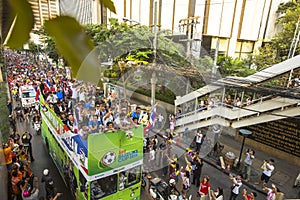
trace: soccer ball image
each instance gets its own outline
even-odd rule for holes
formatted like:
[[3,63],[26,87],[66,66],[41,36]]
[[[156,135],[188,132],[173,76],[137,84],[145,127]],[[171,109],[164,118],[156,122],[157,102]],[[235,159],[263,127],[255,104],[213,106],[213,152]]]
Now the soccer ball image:
[[126,136],[128,139],[132,139],[133,135],[134,135],[133,132],[129,131],[126,132]]
[[103,166],[107,167],[108,166],[112,164],[116,159],[116,154],[113,152],[109,152],[105,154],[102,158],[102,162]]

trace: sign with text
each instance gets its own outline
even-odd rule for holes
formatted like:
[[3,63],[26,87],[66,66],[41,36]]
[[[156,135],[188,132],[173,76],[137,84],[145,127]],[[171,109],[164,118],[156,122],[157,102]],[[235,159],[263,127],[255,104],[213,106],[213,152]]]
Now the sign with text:
[[295,156],[300,157],[300,119],[293,118],[286,119],[280,120],[259,124],[247,127],[247,129],[253,131],[253,134],[250,136],[248,138],[269,146],[290,154]]
[[110,132],[94,134],[90,134],[88,137],[88,175],[92,176],[106,172],[111,170],[115,170],[121,167],[143,160],[143,125],[136,128],[132,128],[130,131],[133,136],[128,138],[128,131],[118,130],[114,132]]

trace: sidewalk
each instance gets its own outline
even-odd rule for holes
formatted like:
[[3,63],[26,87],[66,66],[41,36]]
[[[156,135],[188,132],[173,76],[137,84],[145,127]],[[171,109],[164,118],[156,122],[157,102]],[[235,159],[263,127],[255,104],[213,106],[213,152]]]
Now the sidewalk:
[[[296,178],[300,172],[299,167],[293,165],[288,163],[287,162],[275,157],[272,157],[275,161],[274,165],[275,169],[270,180],[268,185],[273,183],[285,194],[285,198],[295,198],[300,199],[300,187],[293,187]],[[263,191],[261,186],[255,185],[254,182],[257,182],[260,178],[262,172],[261,167],[263,160],[267,160],[271,158],[267,153],[261,151],[255,150],[255,158],[253,162],[253,167],[250,181],[246,184],[250,187],[259,191]],[[233,139],[233,137],[225,135],[221,135],[219,142],[224,145],[223,153],[232,152],[238,157],[240,152],[241,147],[241,143]],[[246,145],[245,144],[244,150],[251,147]],[[244,159],[244,155],[241,160],[242,162]]]
[[[251,173],[251,177],[249,182],[244,182],[242,183],[258,192],[266,194],[266,192],[262,189],[262,185],[253,184],[259,180],[262,173],[261,167],[263,160],[267,160],[271,158],[275,160],[274,167],[275,165],[275,170],[273,171],[272,176],[268,184],[269,187],[271,187],[271,183],[274,183],[279,189],[279,190],[285,194],[284,199],[300,199],[300,187],[293,187],[295,182],[296,178],[300,172],[299,167],[288,163],[278,158],[274,157],[270,157],[267,153],[253,149],[255,150],[255,158],[253,162]],[[240,152],[241,147],[241,143],[237,141],[232,137],[227,135],[221,135],[218,142],[224,145],[224,148],[222,152],[223,155],[229,152],[233,152],[237,158]],[[238,173],[237,170],[233,169],[229,171],[226,169],[222,169],[217,158],[213,156],[205,156],[203,159],[205,162],[213,166],[226,174],[231,173]],[[185,150],[187,148],[190,146],[193,137],[189,136],[188,137],[182,136],[174,136],[173,143]],[[244,151],[248,148],[252,148],[245,144]],[[244,158],[244,154],[240,162],[243,163]],[[165,132],[158,135],[165,135]]]

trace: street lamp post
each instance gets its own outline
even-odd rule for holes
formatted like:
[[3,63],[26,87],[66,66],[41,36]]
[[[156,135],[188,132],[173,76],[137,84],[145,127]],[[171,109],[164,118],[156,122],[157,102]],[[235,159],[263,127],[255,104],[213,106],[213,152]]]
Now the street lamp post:
[[243,150],[246,137],[247,137],[252,134],[252,131],[245,129],[240,129],[239,132],[243,137],[242,145],[241,148],[239,157],[237,165],[237,168],[241,167],[240,166],[241,159]]
[[126,92],[126,82],[128,81],[125,80],[123,68],[126,64],[124,61],[119,61],[118,64],[121,74],[123,85],[123,90],[124,98],[125,100],[127,95]]
[[157,81],[156,74],[154,71],[152,74],[151,81],[150,79],[151,83],[151,106],[152,108],[155,104],[155,90]]
[[106,95],[107,94],[106,91],[106,86],[105,88],[106,83],[110,82],[109,81],[109,79],[105,77],[104,76],[104,69],[102,68],[107,68],[107,66],[110,70],[112,68],[113,64],[113,58],[112,60],[109,56],[108,61],[109,62],[104,62],[100,63],[100,68],[99,68],[101,75],[101,80],[103,83],[104,94]]

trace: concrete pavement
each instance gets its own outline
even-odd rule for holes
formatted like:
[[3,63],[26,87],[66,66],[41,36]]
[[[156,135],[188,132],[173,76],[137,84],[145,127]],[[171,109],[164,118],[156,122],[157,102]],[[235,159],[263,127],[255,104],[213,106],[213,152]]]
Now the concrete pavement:
[[[230,190],[231,182],[227,173],[225,173],[215,164],[207,159],[206,158],[204,164],[202,168],[201,179],[205,176],[207,175],[210,177],[211,189],[216,190],[218,186],[219,187],[223,188],[224,192],[224,199],[228,199],[230,195]],[[172,149],[172,153],[173,153],[177,154],[179,158],[178,161],[179,165],[185,167],[186,165],[185,160],[184,162],[183,154],[186,152],[185,149],[175,144]],[[163,176],[162,169],[162,167],[152,167],[153,171],[150,173],[152,177],[159,177],[163,179],[163,180],[167,182],[169,181],[169,177],[167,176]],[[200,199],[197,196],[197,192],[199,188],[194,185],[191,185],[187,196],[191,196],[191,200],[196,200]],[[258,195],[257,200],[265,200],[266,196],[265,193],[258,193],[257,191]],[[182,185],[180,177],[179,180],[176,186],[179,191],[181,191]],[[255,190],[250,187],[249,186],[244,184],[241,188],[246,188],[249,192]],[[144,197],[148,197],[147,191],[142,191],[142,195],[143,194],[147,195]],[[156,134],[150,131],[150,136],[152,136]],[[147,162],[147,158],[145,158],[145,165]],[[191,181],[193,176],[191,176]],[[242,189],[239,190],[242,191]],[[151,198],[146,198],[149,199]]]
[[[295,180],[298,175],[300,171],[299,167],[288,163],[280,159],[281,158],[272,157],[275,161],[274,165],[275,169],[269,182],[269,187],[273,182],[285,195],[285,199],[300,199],[300,187],[294,187]],[[244,182],[244,185],[246,185],[250,188],[262,194],[266,193],[262,189],[262,185],[255,185],[254,182],[257,182],[260,178],[262,171],[260,168],[263,162],[263,160],[267,160],[271,158],[266,152],[256,150],[255,157],[252,167],[251,177],[249,182]],[[241,143],[237,141],[231,136],[221,134],[218,141],[225,146],[222,152],[223,155],[228,152],[233,152],[238,158],[240,151],[241,147]],[[231,173],[238,173],[236,170],[232,169],[230,171],[222,169],[216,157],[207,156],[202,159],[207,163],[212,166],[226,174]],[[184,149],[189,146],[192,141],[191,137],[183,137],[182,135],[175,137],[173,142],[178,146]],[[246,145],[245,144],[244,150],[251,147]],[[243,155],[241,161],[243,161],[244,159]]]

